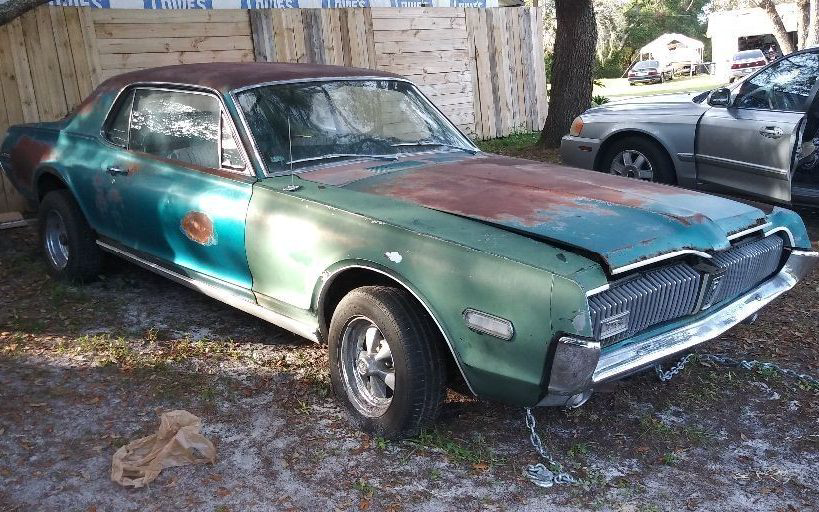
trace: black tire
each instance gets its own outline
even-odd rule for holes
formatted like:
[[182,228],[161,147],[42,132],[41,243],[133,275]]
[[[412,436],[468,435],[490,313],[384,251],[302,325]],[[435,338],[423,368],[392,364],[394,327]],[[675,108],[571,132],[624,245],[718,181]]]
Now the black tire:
[[[74,198],[68,190],[55,190],[47,194],[40,205],[38,214],[40,242],[43,249],[48,271],[51,276],[62,281],[77,283],[92,281],[98,276],[102,259],[101,252],[96,243],[95,232],[91,229]],[[58,215],[64,225],[64,234],[60,242],[68,249],[65,264],[61,265],[51,256],[48,248],[47,227],[48,219]]]
[[677,184],[676,173],[673,164],[664,149],[655,142],[646,137],[636,136],[629,136],[616,141],[606,150],[601,159],[599,169],[601,172],[610,173],[612,162],[618,155],[627,150],[634,150],[643,154],[650,163],[653,170],[653,182],[668,184]]
[[[365,432],[389,439],[397,439],[414,436],[423,428],[432,424],[437,417],[445,397],[446,387],[446,365],[441,353],[440,333],[434,323],[406,291],[384,286],[366,286],[351,291],[342,299],[335,310],[330,324],[328,348],[332,385],[336,396],[352,423]],[[355,323],[368,320],[376,326],[391,351],[391,366],[394,371],[394,387],[387,410],[371,414],[363,413],[354,386],[349,383],[351,379],[356,382],[358,367],[344,369],[347,351],[351,342],[342,340]]]

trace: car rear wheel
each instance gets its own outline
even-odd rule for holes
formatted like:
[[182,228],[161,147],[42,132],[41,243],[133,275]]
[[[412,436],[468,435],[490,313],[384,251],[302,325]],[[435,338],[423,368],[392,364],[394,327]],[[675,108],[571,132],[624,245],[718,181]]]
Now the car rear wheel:
[[58,190],[48,193],[40,204],[39,213],[39,226],[40,238],[46,261],[49,274],[58,279],[70,282],[85,282],[95,279],[99,272],[101,261],[101,252],[96,244],[96,238],[72,195],[67,190]]
[[662,149],[655,143],[642,137],[627,137],[616,142],[607,150],[602,160],[601,171],[614,175],[667,184],[676,184],[676,178],[672,163]]
[[380,285],[354,289],[342,299],[334,312],[330,325],[328,345],[332,387],[337,398],[354,425],[368,433],[391,439],[413,436],[435,420],[445,395],[446,366],[440,352],[439,332],[431,320],[406,291]]

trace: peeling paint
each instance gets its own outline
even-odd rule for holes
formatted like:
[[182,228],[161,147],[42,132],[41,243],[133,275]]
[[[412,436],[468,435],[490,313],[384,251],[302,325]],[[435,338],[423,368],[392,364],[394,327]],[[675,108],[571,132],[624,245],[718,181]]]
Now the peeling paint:
[[386,252],[385,255],[389,260],[396,263],[400,263],[403,259],[403,257],[400,253],[396,252]]
[[208,246],[217,244],[217,239],[212,220],[206,214],[201,212],[193,211],[185,215],[181,222],[180,227],[181,231],[185,234],[188,239],[198,244]]

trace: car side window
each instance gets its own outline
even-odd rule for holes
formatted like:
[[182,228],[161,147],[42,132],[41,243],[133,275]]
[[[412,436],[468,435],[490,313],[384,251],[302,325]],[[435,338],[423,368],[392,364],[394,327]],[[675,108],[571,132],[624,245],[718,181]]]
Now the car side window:
[[137,89],[134,96],[129,135],[129,149],[208,168],[220,168],[221,161],[219,153],[221,120],[221,105],[217,98],[207,94],[150,89]]
[[114,144],[123,148],[128,148],[128,129],[134,93],[133,89],[126,95],[122,99],[118,104],[116,113],[107,126],[105,137]]
[[809,52],[790,56],[775,63],[742,83],[738,93],[735,105],[740,108],[800,112],[806,112],[809,105],[810,95],[819,73],[819,53]]
[[241,153],[239,149],[238,141],[232,129],[226,114],[222,111],[221,124],[221,165],[226,168],[233,169],[244,169],[244,165]]

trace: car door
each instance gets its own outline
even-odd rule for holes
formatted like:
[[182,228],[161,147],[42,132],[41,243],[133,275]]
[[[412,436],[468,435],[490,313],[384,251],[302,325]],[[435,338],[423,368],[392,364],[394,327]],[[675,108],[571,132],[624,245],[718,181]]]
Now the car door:
[[252,283],[245,250],[245,219],[255,177],[247,164],[247,157],[238,142],[232,122],[218,97],[213,93],[158,87],[136,87],[125,94],[113,111],[106,134],[115,150],[106,152],[102,171],[107,175],[103,192],[109,199],[108,214],[119,218],[117,241],[138,255],[146,255],[189,273],[194,273],[249,290]]
[[819,68],[819,53],[813,51],[794,54],[770,65],[743,82],[738,88],[730,106],[710,108],[702,117],[697,132],[695,157],[699,181],[779,201],[790,201],[794,151],[798,141],[800,123],[810,103]]

